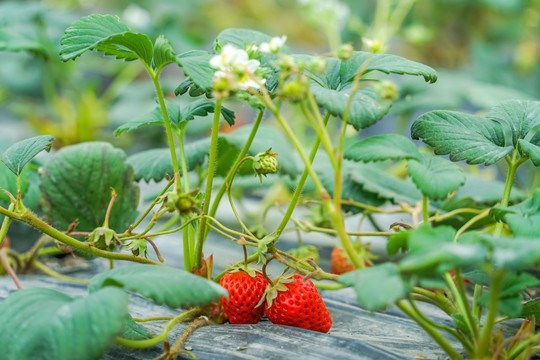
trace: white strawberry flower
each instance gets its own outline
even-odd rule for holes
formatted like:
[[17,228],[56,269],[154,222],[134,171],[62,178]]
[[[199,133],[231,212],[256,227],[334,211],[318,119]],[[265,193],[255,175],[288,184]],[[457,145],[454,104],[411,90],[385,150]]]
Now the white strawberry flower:
[[261,84],[264,84],[265,79],[255,80],[256,73],[260,66],[260,61],[253,59],[249,59],[249,55],[245,50],[237,48],[231,44],[227,44],[221,49],[221,53],[215,56],[210,59],[210,65],[217,70],[214,74],[214,84],[218,83],[223,84],[223,79],[227,79],[231,80],[229,90],[231,91],[242,90],[246,90],[250,88],[259,89]]
[[270,41],[269,43],[263,42],[265,43],[260,44],[260,51],[264,53],[277,53],[284,45],[287,39],[287,35],[284,35],[280,37],[273,37]]

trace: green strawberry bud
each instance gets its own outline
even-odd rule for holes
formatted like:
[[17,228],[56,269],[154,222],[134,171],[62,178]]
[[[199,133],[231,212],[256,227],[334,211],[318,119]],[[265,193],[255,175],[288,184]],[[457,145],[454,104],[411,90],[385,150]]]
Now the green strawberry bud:
[[397,98],[397,89],[395,84],[391,81],[385,80],[381,80],[375,87],[376,90],[380,97],[385,100],[392,100]]
[[289,81],[283,86],[282,95],[288,98],[292,103],[297,103],[303,100],[305,96],[306,90],[306,84],[298,80],[292,80],[294,81]]
[[347,44],[340,45],[342,46],[337,50],[337,56],[340,60],[344,61],[348,60],[352,57],[354,49],[353,49],[352,45],[347,43]]

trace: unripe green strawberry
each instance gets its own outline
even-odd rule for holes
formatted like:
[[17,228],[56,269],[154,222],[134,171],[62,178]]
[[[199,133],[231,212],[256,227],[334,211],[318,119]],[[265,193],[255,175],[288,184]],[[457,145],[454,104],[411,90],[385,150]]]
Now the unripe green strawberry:
[[222,298],[221,301],[231,324],[254,324],[259,322],[262,318],[264,314],[264,306],[259,303],[264,293],[268,282],[260,272],[254,272],[253,276],[247,272],[242,270],[239,270],[225,274],[220,280],[219,284],[229,291],[229,299]]
[[277,173],[278,167],[278,162],[276,158],[277,153],[271,152],[271,148],[266,151],[259,153],[253,158],[253,168],[256,173],[262,180],[261,175],[265,175],[273,173]]
[[269,320],[275,324],[286,325],[320,332],[327,333],[330,329],[332,325],[332,320],[328,311],[319,293],[316,289],[311,280],[304,280],[302,275],[296,274],[283,280],[267,293],[267,303],[265,312]]
[[[311,259],[315,264],[319,263],[320,256],[317,247],[310,245],[304,245],[297,248],[291,249],[286,252],[300,260]],[[310,265],[307,265],[300,263],[299,266],[310,271],[313,269]]]

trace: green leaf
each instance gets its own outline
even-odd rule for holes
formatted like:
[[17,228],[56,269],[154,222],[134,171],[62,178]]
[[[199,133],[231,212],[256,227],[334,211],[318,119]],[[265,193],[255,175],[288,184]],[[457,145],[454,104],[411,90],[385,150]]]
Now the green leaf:
[[[539,130],[540,122],[540,101],[518,100],[510,100],[501,103],[495,106],[487,113],[486,118],[499,122],[511,130],[512,138],[512,143],[515,148],[517,147],[519,139],[525,139],[532,130],[535,133]],[[531,138],[534,134],[530,134]],[[538,142],[536,145],[540,145]]]
[[128,307],[129,299],[125,292],[116,288],[109,288],[98,291],[84,298],[74,298],[54,290],[41,288],[32,288],[18,291],[11,294],[0,305],[0,345],[2,349],[2,359],[9,360],[30,359],[34,358],[68,360],[73,359],[90,360],[100,358],[105,351],[113,346],[115,337],[121,334],[128,315]]
[[131,60],[139,59],[149,66],[151,65],[153,54],[153,46],[150,40],[146,35],[130,32],[128,27],[119,22],[118,17],[107,15],[101,15],[95,14],[80,19],[74,23],[67,29],[61,41],[60,57],[62,61],[66,61],[74,59],[87,51],[95,49],[103,52],[108,55],[113,55],[120,59]]
[[488,165],[495,163],[512,151],[512,146],[505,144],[504,132],[501,124],[489,119],[464,113],[449,111],[432,111],[421,116],[412,124],[411,134],[414,139],[422,138],[424,142],[433,148],[436,154],[443,155],[450,155],[451,161],[459,161],[463,160],[471,164],[479,164],[484,163]]
[[412,159],[408,161],[408,172],[414,182],[423,194],[434,200],[440,200],[446,198],[449,193],[454,191],[464,184],[466,179],[464,174],[460,167],[445,159],[440,157],[434,156],[430,154],[422,154],[419,161]]
[[408,240],[409,232],[405,231],[400,231],[391,235],[388,239],[386,246],[387,252],[389,256],[395,255],[401,250],[404,254],[408,249]]
[[[185,75],[197,86],[198,90],[192,95],[190,89],[190,95],[195,96],[195,94],[200,95],[204,93],[209,97],[213,89],[213,77],[215,70],[210,66],[209,62],[213,55],[205,51],[197,50],[192,50],[177,56],[177,62],[182,68]],[[184,86],[181,88],[177,88],[175,92],[177,95],[185,93],[189,87]],[[180,86],[185,85],[183,82]]]
[[[171,101],[165,100],[168,115],[172,126],[178,130],[180,129],[181,124],[194,119],[197,117],[203,117],[215,111],[215,103],[206,99],[199,99],[181,105]],[[115,131],[115,135],[119,135],[127,131],[132,131],[145,126],[154,125],[160,125],[164,124],[163,114],[159,105],[152,111],[132,121],[126,123],[118,127]],[[221,108],[221,113],[224,119],[232,126],[235,118],[234,112],[224,107]]]
[[[385,116],[388,112],[391,105],[391,101],[382,99],[373,87],[363,87],[355,93],[349,110],[348,123],[358,130],[366,128],[374,124]],[[312,81],[310,85],[310,88],[318,104],[325,107],[331,114],[342,118],[345,112],[350,96],[351,85],[350,83],[338,89],[332,89],[326,88],[317,83]]]
[[129,316],[124,325],[124,329],[121,335],[122,338],[133,340],[143,340],[152,338],[154,335],[152,332],[141,326],[137,324],[131,316]]
[[57,227],[61,229],[67,229],[69,225],[78,219],[77,231],[90,231],[97,227],[102,226],[109,201],[111,197],[111,189],[115,190],[118,195],[111,212],[109,223],[110,228],[118,232],[124,232],[137,216],[137,209],[139,194],[139,190],[134,181],[132,168],[126,162],[126,156],[123,150],[114,147],[108,143],[98,142],[90,142],[65,147],[58,151],[43,168],[43,179],[40,187],[43,194],[43,210],[46,216]]
[[521,155],[525,157],[525,156],[529,157],[532,162],[536,167],[540,166],[540,146],[531,143],[523,139],[519,139],[518,144],[518,148],[520,152]]
[[388,160],[415,159],[420,159],[420,154],[416,146],[410,139],[398,134],[385,134],[374,136],[349,143],[345,150],[345,158],[350,160],[366,162]]
[[[374,192],[363,190],[366,185],[366,181],[370,181],[370,175],[363,171],[364,168],[371,168],[371,164],[354,163],[346,160],[343,164],[342,174],[343,178],[342,191],[342,198],[345,200],[352,200],[356,202],[377,206],[382,205],[387,199]],[[324,186],[330,193],[333,197],[335,186],[335,178],[332,165],[325,153],[319,153],[315,159],[314,164],[315,170]],[[344,205],[342,210],[355,214],[363,211],[363,209],[352,205]],[[375,189],[385,193],[391,193],[385,188]],[[385,171],[379,170],[380,174]],[[365,179],[362,175],[366,175]]]
[[[457,198],[464,197],[471,197],[475,202],[479,203],[500,202],[504,189],[505,183],[497,180],[488,180],[475,176],[468,175],[466,178],[465,184],[457,190],[455,197]],[[524,192],[514,186],[511,195],[511,201],[515,202],[523,199],[525,196]]]
[[364,73],[372,71],[379,71],[388,74],[392,73],[397,74],[418,75],[423,76],[426,82],[433,83],[437,80],[437,72],[429,66],[406,59],[402,57],[390,54],[375,54],[368,52],[356,51],[350,59],[341,63],[340,76],[343,82],[351,81],[367,60],[368,62]]
[[[0,162],[0,203],[9,204],[10,200],[9,196],[3,191],[1,189],[8,191],[15,199],[17,196],[17,176],[12,173],[7,167],[4,163]],[[29,187],[29,175],[26,169],[20,174],[21,188],[21,195],[24,196]],[[0,220],[4,219],[0,216]]]
[[156,304],[160,305],[164,304],[172,308],[182,307],[201,306],[218,300],[223,296],[227,297],[228,293],[224,288],[213,282],[182,270],[158,265],[139,264],[113,269],[99,274],[92,279],[89,285],[89,292],[92,293],[97,291],[102,288],[109,286],[115,286],[122,287],[140,294],[145,297],[153,300]]
[[540,264],[540,242],[538,238],[511,237],[496,237],[492,235],[477,233],[474,238],[468,239],[468,242],[480,242],[491,251],[490,261],[494,267],[502,269],[517,270],[523,270]]
[[478,264],[486,261],[488,255],[488,251],[484,245],[477,243],[457,243],[453,242],[456,230],[447,226],[443,226],[432,228],[426,223],[418,228],[409,232],[408,242],[411,255],[406,257],[400,261],[399,266],[401,272],[408,272],[428,277],[445,272],[452,268]]
[[[352,182],[359,185],[363,191],[375,194],[382,199],[387,199],[396,204],[404,202],[413,206],[422,199],[422,194],[409,179],[402,179],[390,174],[374,164],[365,164],[359,163],[349,166],[350,162],[345,162],[345,166],[349,177],[345,177],[345,182]],[[351,195],[348,191],[344,191],[345,198]]]
[[0,29],[0,51],[18,52],[23,51],[27,51],[33,54],[40,56],[45,59],[49,57],[49,54],[46,48],[40,42],[22,34],[18,31],[13,30],[8,28],[3,28],[5,29]]
[[403,280],[397,266],[392,263],[386,263],[352,271],[339,277],[338,281],[343,284],[349,286],[353,286],[357,296],[358,303],[364,308],[371,311],[379,310],[394,303],[396,301],[404,297],[411,289],[411,284]]
[[[169,148],[160,148],[143,151],[130,156],[127,161],[133,168],[136,182],[142,179],[148,182],[151,180],[159,181],[165,178],[174,176],[170,150]],[[189,171],[193,170],[198,166],[203,165],[209,153],[210,139],[202,139],[189,144],[184,147]],[[176,149],[177,153],[180,151]]]
[[507,223],[516,237],[540,237],[540,189],[536,189],[531,196],[531,197],[517,205],[508,207],[503,207],[499,206],[493,207],[490,211],[490,215],[494,217],[498,220]]
[[154,65],[158,73],[167,65],[176,62],[177,56],[172,47],[168,39],[161,35],[157,37],[157,38],[154,44],[153,55]]
[[149,38],[144,34],[129,32],[124,32],[126,33],[117,34],[101,41],[95,48],[99,51],[103,52],[107,55],[115,56],[118,59],[122,59],[128,61],[132,61],[138,59],[149,66],[152,64],[153,50],[153,45]]
[[[521,295],[527,288],[538,285],[539,281],[535,276],[525,273],[518,273],[510,272],[505,275],[502,286],[501,292],[499,296],[498,307],[498,312],[502,315],[512,317],[519,317],[522,312],[523,308]],[[490,301],[491,291],[487,290],[479,299],[479,303],[485,307],[489,306]]]
[[522,304],[522,308],[521,313],[516,317],[525,319],[530,317],[533,316],[535,317],[535,323],[540,326],[540,298],[537,298],[526,302]]
[[44,150],[49,151],[52,145],[54,137],[49,135],[42,135],[17,142],[4,151],[1,160],[15,175],[20,175],[25,165],[39,153]]
[[444,243],[452,243],[456,234],[456,230],[454,228],[447,226],[440,226],[433,228],[427,224],[422,224],[417,228],[408,232],[409,236],[408,244],[411,254],[420,253],[434,248],[436,249]]

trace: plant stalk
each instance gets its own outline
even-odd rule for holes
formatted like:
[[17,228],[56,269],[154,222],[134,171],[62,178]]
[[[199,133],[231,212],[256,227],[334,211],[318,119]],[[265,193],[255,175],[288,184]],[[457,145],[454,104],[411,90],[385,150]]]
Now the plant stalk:
[[427,332],[437,343],[446,353],[451,359],[456,360],[463,360],[463,358],[450,344],[435,328],[428,323],[420,316],[416,313],[401,300],[396,302],[397,307],[399,308],[408,316],[413,320]]
[[[209,158],[208,171],[202,214],[207,215],[210,207],[210,203],[216,162],[219,127],[219,123],[222,103],[222,99],[218,98],[216,101],[212,130]],[[199,233],[198,240],[196,244],[195,255],[195,265],[197,269],[201,267],[202,252],[205,238],[207,217],[203,217],[199,226]]]

